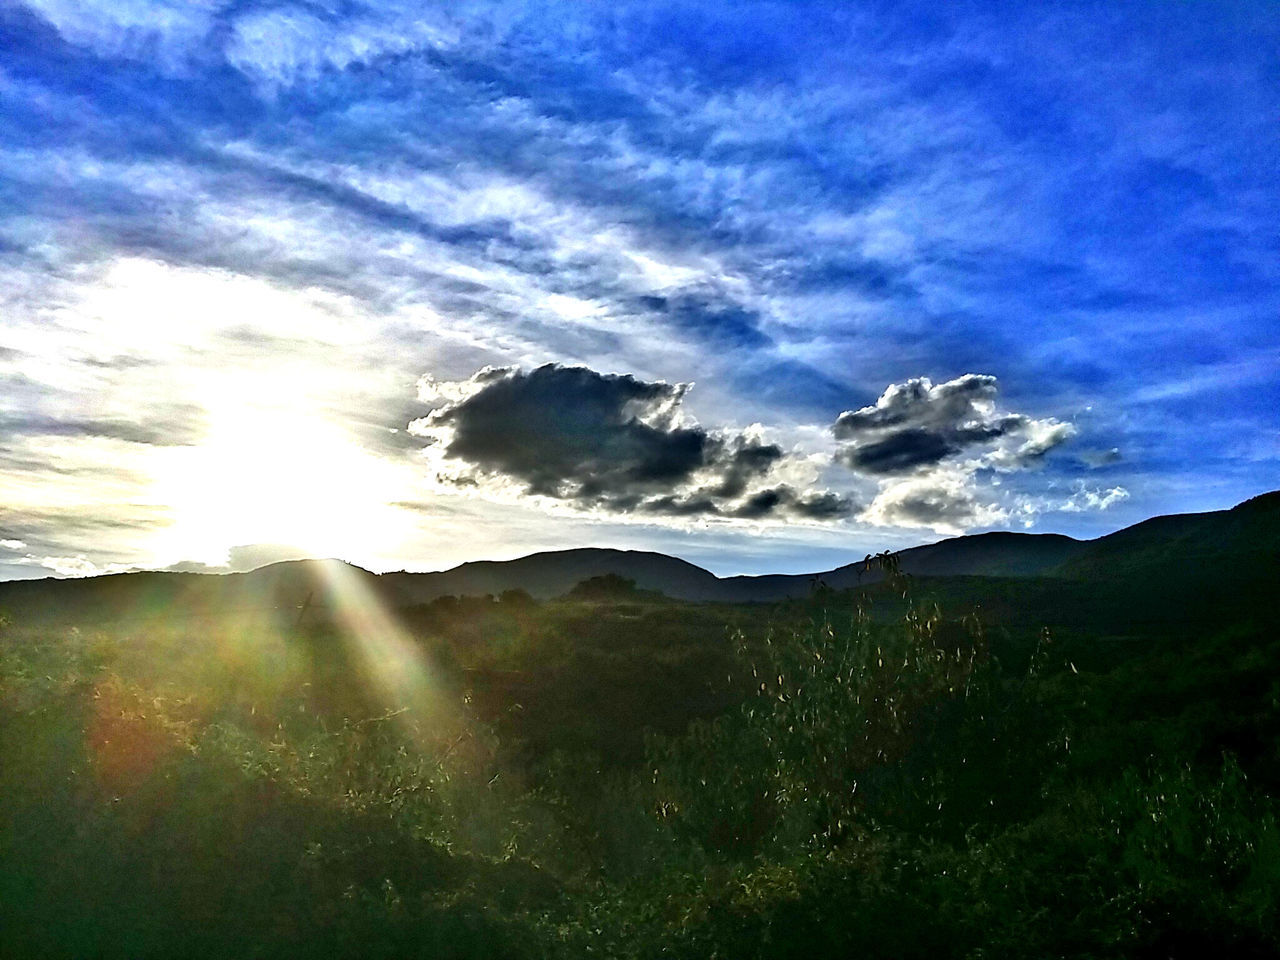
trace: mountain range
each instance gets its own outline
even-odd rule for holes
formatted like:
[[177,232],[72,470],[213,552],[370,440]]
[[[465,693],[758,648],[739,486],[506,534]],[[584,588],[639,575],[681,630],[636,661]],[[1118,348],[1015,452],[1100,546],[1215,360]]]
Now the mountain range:
[[[1067,581],[1113,581],[1143,578],[1175,591],[1207,582],[1247,581],[1255,592],[1280,584],[1280,492],[1274,490],[1226,510],[1156,517],[1093,540],[1081,541],[1063,535],[996,532],[957,537],[899,552],[900,570],[916,577],[1046,578]],[[809,595],[818,582],[838,591],[875,582],[882,575],[862,560],[811,574],[719,577],[689,562],[660,553],[597,548],[542,552],[514,560],[469,562],[441,572],[375,574],[343,563],[343,567],[388,605],[398,608],[425,603],[446,595],[477,596],[521,589],[539,600],[561,596],[585,579],[612,574],[634,581],[636,586],[677,600],[732,603],[772,602]],[[193,616],[256,603],[287,609],[305,603],[326,580],[321,574],[341,560],[303,560],[273,564],[247,573],[221,574],[138,572],[77,579],[51,578],[0,583],[0,610],[19,622],[32,620],[159,617],[180,607]]]

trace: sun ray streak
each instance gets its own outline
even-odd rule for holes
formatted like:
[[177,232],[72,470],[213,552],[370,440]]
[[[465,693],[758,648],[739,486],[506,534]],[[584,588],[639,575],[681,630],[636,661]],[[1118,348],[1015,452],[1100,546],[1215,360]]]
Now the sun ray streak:
[[383,601],[354,568],[339,562],[316,563],[327,603],[332,610],[345,642],[350,645],[363,679],[386,708],[395,713],[403,730],[419,748],[440,749],[467,736],[468,730],[465,719],[426,649],[409,634]]

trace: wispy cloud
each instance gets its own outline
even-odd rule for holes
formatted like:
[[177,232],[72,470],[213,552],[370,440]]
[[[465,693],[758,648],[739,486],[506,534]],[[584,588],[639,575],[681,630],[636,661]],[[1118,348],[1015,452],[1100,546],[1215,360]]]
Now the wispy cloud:
[[[1081,18],[1039,8],[888,9],[877,5],[476,3],[450,5],[30,1],[0,10],[0,297],[0,376],[7,377],[0,466],[8,478],[104,466],[147,477],[146,447],[199,442],[209,410],[207,370],[234,371],[248,394],[265,391],[274,364],[288,383],[311,382],[315,415],[329,418],[398,469],[416,456],[406,425],[425,413],[413,396],[418,375],[463,382],[481,366],[534,369],[548,362],[628,373],[638,382],[698,383],[682,406],[726,444],[760,421],[787,455],[734,498],[710,497],[720,515],[796,511],[821,491],[864,507],[848,525],[880,539],[909,524],[942,531],[1024,521],[1026,509],[1096,467],[1128,500],[1071,501],[1129,519],[1176,506],[1193,473],[1213,474],[1231,499],[1265,484],[1248,452],[1279,429],[1280,379],[1275,376],[1280,171],[1266,131],[1280,104],[1271,76],[1278,28],[1264,8],[1095,11]],[[939,388],[976,369],[999,376],[1009,413],[878,427],[843,438],[843,471],[824,423],[877,405],[885,387],[928,375]],[[687,524],[703,481],[646,495],[655,538]],[[1037,525],[1084,523],[1066,507],[1033,515]],[[1075,431],[1078,456],[1043,456]],[[124,500],[146,500],[144,480]]]

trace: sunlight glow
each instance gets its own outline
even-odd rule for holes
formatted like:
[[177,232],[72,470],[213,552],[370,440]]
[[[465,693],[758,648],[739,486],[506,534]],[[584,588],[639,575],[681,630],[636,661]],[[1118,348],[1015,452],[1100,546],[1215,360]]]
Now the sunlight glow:
[[112,351],[181,360],[185,349],[207,347],[209,337],[249,323],[274,338],[348,345],[358,338],[359,327],[352,323],[354,307],[345,299],[313,289],[300,292],[283,289],[264,280],[219,270],[176,267],[141,258],[122,258],[114,262],[98,282],[84,288],[79,301],[55,314],[61,326],[80,335],[80,342],[101,343]]
[[217,392],[216,396],[235,398],[210,402],[210,428],[203,444],[164,451],[155,496],[172,510],[174,523],[165,533],[156,553],[177,560],[223,563],[231,546],[262,543],[285,544],[311,556],[351,557],[374,552],[396,536],[397,510],[388,504],[395,499],[398,479],[392,467],[363,448],[340,427],[323,419],[299,392],[278,383],[270,390],[257,381],[248,399],[244,382]]

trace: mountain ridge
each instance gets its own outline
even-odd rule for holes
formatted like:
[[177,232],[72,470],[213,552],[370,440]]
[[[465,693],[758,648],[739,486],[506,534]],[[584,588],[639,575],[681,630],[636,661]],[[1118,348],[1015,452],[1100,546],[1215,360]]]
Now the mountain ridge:
[[[415,573],[400,571],[377,574],[335,559],[282,561],[245,572],[222,574],[144,571],[86,578],[23,580],[0,583],[0,605],[11,615],[50,615],[62,608],[110,616],[133,610],[164,609],[176,604],[199,610],[252,602],[283,608],[296,607],[323,586],[325,565],[339,562],[385,602],[400,607],[430,602],[442,596],[485,595],[520,589],[541,600],[561,596],[582,580],[611,573],[633,580],[639,589],[658,591],[673,599],[700,602],[770,602],[809,595],[816,582],[838,591],[876,582],[882,575],[860,560],[816,573],[719,576],[684,559],[652,551],[584,547],[539,552],[510,560],[470,561],[442,571]],[[915,576],[1092,579],[1114,574],[1194,577],[1196,563],[1212,569],[1280,570],[1280,491],[1271,491],[1224,510],[1157,516],[1089,541],[1060,535],[999,531],[949,538],[897,552],[902,571]]]

